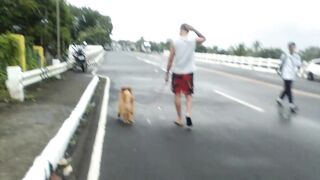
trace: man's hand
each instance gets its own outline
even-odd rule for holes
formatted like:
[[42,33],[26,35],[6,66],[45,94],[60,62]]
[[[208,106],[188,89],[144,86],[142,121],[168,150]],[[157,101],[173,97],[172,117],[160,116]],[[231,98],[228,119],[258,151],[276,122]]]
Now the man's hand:
[[198,37],[196,40],[197,44],[202,44],[206,39],[200,32],[190,25],[186,24],[186,28],[190,31],[193,31]]
[[168,82],[169,78],[169,73],[167,72],[165,76],[165,82]]

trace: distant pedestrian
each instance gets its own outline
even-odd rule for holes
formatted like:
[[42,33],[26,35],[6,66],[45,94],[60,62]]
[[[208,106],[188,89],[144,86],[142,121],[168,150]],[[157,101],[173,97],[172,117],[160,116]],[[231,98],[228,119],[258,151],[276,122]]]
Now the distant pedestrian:
[[[191,26],[187,24],[182,24],[180,28],[180,37],[171,43],[169,59],[167,67],[167,71],[165,77],[165,81],[169,81],[169,71],[173,65],[172,84],[172,90],[175,95],[175,104],[178,117],[174,124],[182,127],[183,125],[182,115],[181,108],[181,93],[185,94],[186,100],[186,120],[187,126],[192,126],[192,122],[191,117],[192,113],[191,109],[192,105],[192,95],[194,92],[193,78],[193,74],[195,70],[195,65],[194,54],[197,44],[201,44],[206,40],[204,36],[198,31]],[[189,37],[189,31],[193,31],[198,37],[194,38]]]
[[277,102],[279,106],[283,106],[283,100],[285,96],[287,96],[289,100],[290,105],[289,105],[291,112],[296,113],[298,107],[294,104],[292,92],[292,85],[295,79],[299,68],[300,68],[301,64],[301,60],[300,56],[296,53],[296,43],[292,42],[288,44],[289,53],[283,53],[281,57],[280,74],[284,82],[284,89],[277,100]]

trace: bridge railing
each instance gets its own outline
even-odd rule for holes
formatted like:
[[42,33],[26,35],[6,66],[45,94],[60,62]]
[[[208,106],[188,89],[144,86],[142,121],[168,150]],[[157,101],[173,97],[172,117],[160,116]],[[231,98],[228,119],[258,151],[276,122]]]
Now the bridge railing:
[[275,70],[279,67],[280,63],[281,63],[279,59],[264,58],[256,57],[235,56],[229,55],[214,54],[202,53],[196,53],[195,56],[196,60],[205,62],[210,63],[221,64],[230,66],[259,71],[270,72],[276,72]]
[[[239,56],[227,55],[219,54],[199,53],[195,53],[195,55],[196,61],[215,64],[220,64],[228,66],[240,68],[257,71],[272,73],[276,73],[276,69],[280,67],[281,61],[280,59],[264,58],[259,57]],[[306,61],[303,61],[302,66],[298,72],[298,76],[301,77],[306,78],[306,75],[305,70],[308,64]],[[169,51],[164,51],[164,56],[168,56],[169,55]]]
[[[49,78],[53,77],[60,78],[60,74],[64,73],[64,72],[73,67],[74,59],[72,55],[73,50],[70,45],[69,50],[69,56],[68,60],[64,62],[60,62],[58,59],[54,59],[52,65],[46,67],[23,72],[19,66],[7,66],[7,77],[6,86],[12,99],[15,99],[20,101],[24,101],[24,88],[28,86],[42,81]],[[97,58],[93,58],[99,54],[103,55],[103,50],[102,46],[89,46],[85,49],[88,60],[88,64],[91,65],[95,64]]]

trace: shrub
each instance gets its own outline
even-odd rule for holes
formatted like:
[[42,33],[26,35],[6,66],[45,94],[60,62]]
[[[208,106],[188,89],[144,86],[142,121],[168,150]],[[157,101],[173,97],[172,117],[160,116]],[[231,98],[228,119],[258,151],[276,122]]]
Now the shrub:
[[8,95],[7,91],[5,89],[6,71],[6,67],[9,66],[14,66],[19,64],[18,55],[18,43],[12,37],[7,34],[3,34],[5,35],[0,35],[0,101],[7,99]]
[[18,45],[16,41],[13,38],[6,34],[2,35],[0,35],[0,89],[4,89],[5,85],[4,84],[6,77],[6,67],[9,66],[14,66],[19,65],[18,54]]

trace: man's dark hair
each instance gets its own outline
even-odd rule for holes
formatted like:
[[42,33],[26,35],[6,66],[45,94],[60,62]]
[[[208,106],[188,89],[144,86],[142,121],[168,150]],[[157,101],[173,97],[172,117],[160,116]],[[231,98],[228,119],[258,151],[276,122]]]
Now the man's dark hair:
[[180,29],[183,30],[187,32],[189,32],[189,29],[187,27],[187,23],[186,25],[185,23],[181,25]]
[[289,42],[288,45],[288,47],[296,46],[295,42]]

